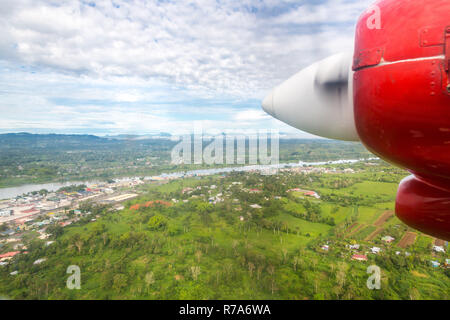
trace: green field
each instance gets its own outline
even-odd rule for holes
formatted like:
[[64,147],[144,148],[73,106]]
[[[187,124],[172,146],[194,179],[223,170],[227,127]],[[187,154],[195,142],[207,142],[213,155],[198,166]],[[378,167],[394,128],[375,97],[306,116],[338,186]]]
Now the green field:
[[[430,249],[432,238],[421,235],[413,246],[407,249],[409,255],[395,245],[409,229],[396,218],[392,218],[382,225],[383,232],[372,241],[363,241],[377,228],[373,225],[386,210],[392,208],[396,189],[393,182],[375,182],[391,179],[390,167],[382,165],[383,170],[371,168],[355,174],[312,174],[308,176],[281,173],[275,177],[249,173],[238,173],[222,176],[177,180],[162,185],[154,184],[138,187],[144,194],[139,198],[125,203],[125,210],[115,212],[92,203],[83,205],[83,212],[92,211],[92,215],[83,218],[52,237],[54,244],[46,246],[45,241],[37,240],[32,230],[27,235],[28,254],[21,254],[8,265],[0,268],[0,296],[18,299],[302,299],[450,299],[449,269],[430,267],[430,260],[444,261],[448,254],[434,255]],[[82,274],[82,290],[70,290],[66,288],[67,268],[70,264],[79,266]],[[382,271],[382,290],[370,290],[366,288],[367,268],[371,265],[378,265]],[[361,247],[357,253],[366,254],[375,244],[384,250],[378,255],[368,254],[368,263],[352,261],[353,252],[346,245],[359,243]],[[173,199],[180,201],[169,206],[156,205],[131,211],[132,205],[158,200],[169,201]],[[321,196],[320,200],[285,192],[296,187],[317,191]],[[380,242],[380,236],[389,234],[396,238],[396,243],[389,245]],[[215,204],[208,203],[208,198],[221,193],[224,200]],[[204,189],[182,194],[182,188],[198,186]],[[256,186],[263,191],[254,194],[247,191]],[[32,264],[39,258],[47,258],[40,266]],[[251,204],[260,204],[261,209],[250,208]],[[351,225],[355,226],[350,234],[345,232]],[[238,187],[231,184],[236,181],[242,182]],[[320,248],[328,243],[329,251]],[[208,187],[214,184],[218,187],[214,190]],[[359,182],[360,177],[371,181]],[[97,222],[90,220],[98,214]]]

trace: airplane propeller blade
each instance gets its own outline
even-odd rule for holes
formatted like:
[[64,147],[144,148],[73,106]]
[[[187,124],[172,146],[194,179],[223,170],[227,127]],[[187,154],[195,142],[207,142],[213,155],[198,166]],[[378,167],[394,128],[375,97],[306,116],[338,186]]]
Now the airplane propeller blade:
[[294,127],[313,134],[327,138],[351,141],[359,141],[355,125],[353,109],[352,74],[352,53],[342,53],[330,57],[314,64],[301,71],[274,89],[264,100],[262,106],[267,113],[280,120]]

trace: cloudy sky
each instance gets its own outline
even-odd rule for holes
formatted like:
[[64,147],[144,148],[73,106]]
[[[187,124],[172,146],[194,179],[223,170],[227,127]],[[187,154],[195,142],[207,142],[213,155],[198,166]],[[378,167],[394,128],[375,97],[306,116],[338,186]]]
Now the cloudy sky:
[[1,0],[0,11],[0,122],[0,132],[77,133],[107,134],[171,132],[176,133],[191,131],[196,121],[201,121],[204,130],[216,129],[225,130],[272,128],[287,132],[296,131],[263,113],[260,107],[261,100],[270,89],[311,63],[338,52],[352,50],[354,26],[358,17],[373,0],[158,0]]

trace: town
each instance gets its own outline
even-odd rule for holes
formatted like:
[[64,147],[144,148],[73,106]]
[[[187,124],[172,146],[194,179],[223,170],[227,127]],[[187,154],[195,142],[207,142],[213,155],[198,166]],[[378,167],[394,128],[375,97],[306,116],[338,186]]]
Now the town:
[[[46,248],[62,245],[61,251],[74,245],[62,240],[67,229],[75,230],[91,224],[95,230],[113,220],[132,219],[125,228],[147,221],[150,232],[166,232],[170,240],[175,235],[191,233],[192,224],[183,222],[181,228],[176,220],[189,217],[193,214],[199,218],[198,230],[210,229],[213,222],[223,220],[241,236],[254,232],[257,240],[262,232],[280,242],[281,260],[285,261],[290,254],[284,242],[290,243],[293,248],[300,246],[303,255],[292,257],[296,270],[301,259],[324,259],[337,260],[340,272],[353,263],[362,265],[379,264],[397,257],[403,261],[414,261],[430,271],[436,269],[444,271],[449,268],[448,243],[410,230],[394,217],[392,207],[395,194],[395,182],[403,173],[376,160],[311,166],[284,166],[275,170],[271,167],[259,166],[231,170],[219,169],[207,171],[203,170],[141,178],[128,178],[90,185],[69,186],[54,192],[38,191],[1,202],[0,264],[11,278],[25,272],[14,266],[25,256],[30,254],[30,245],[37,240]],[[51,256],[42,254],[30,260],[31,265],[45,267]],[[194,267],[192,277],[195,282],[201,269]],[[229,240],[229,244],[236,252],[239,241]],[[422,269],[413,273],[420,278],[426,276]],[[79,240],[74,240],[80,254],[83,247]],[[176,279],[183,279],[189,275],[175,275]],[[249,261],[248,266],[251,270],[256,263]],[[274,292],[275,284],[271,283],[269,292]]]

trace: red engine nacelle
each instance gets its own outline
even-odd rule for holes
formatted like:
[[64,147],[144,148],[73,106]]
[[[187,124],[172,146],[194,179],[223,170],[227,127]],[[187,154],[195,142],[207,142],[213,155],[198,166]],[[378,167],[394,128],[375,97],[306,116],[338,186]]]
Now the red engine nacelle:
[[401,183],[397,197],[396,213],[400,219],[410,226],[442,239],[450,240],[450,80],[449,76],[450,54],[450,0],[383,0],[377,2],[373,8],[360,17],[357,27],[353,68],[354,72],[353,87],[354,109],[356,128],[360,139],[368,149],[382,158],[411,172],[413,176],[406,179]]
[[412,227],[442,239],[450,240],[450,82],[449,78],[450,52],[450,0],[382,0],[377,2],[361,16],[357,24],[355,50],[352,63],[351,55],[343,54],[336,55],[309,66],[272,90],[262,104],[264,110],[276,118],[302,130],[328,138],[356,141],[361,140],[367,148],[380,157],[410,171],[413,175],[402,182],[398,192],[396,210],[398,217]]

